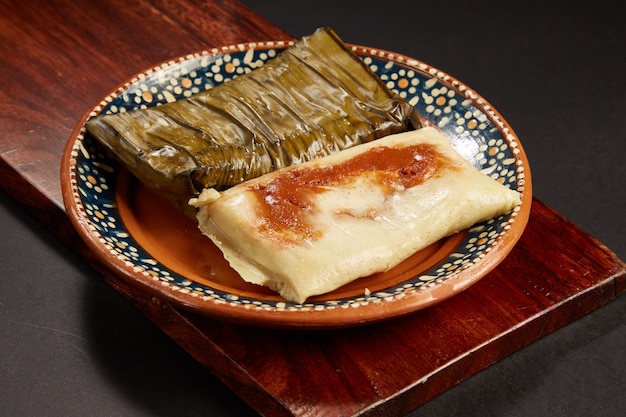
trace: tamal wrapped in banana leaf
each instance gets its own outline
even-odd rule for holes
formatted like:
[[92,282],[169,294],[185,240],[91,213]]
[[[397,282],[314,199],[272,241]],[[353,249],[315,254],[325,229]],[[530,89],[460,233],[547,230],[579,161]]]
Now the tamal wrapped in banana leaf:
[[259,68],[189,98],[146,109],[139,109],[123,113],[97,116],[87,121],[87,130],[100,142],[134,175],[147,186],[187,212],[187,201],[205,188],[224,189],[283,167],[335,153],[346,148],[391,134],[419,127],[419,121],[411,105],[388,89],[380,79],[328,28],[323,28],[291,46]]

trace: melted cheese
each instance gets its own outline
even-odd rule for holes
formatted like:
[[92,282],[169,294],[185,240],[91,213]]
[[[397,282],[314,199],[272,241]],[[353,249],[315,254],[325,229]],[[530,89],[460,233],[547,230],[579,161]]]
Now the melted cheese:
[[418,251],[444,237],[496,216],[507,212],[520,203],[519,194],[480,173],[451,147],[447,139],[431,127],[394,135],[343,151],[331,156],[273,172],[222,192],[208,189],[190,203],[199,208],[197,217],[201,231],[219,247],[230,264],[246,281],[267,286],[278,292],[287,300],[301,303],[311,296],[326,293],[358,278],[390,269]]

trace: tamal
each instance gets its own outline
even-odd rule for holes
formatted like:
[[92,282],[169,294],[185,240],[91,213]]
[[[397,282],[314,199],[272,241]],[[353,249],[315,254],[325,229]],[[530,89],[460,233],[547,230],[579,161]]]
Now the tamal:
[[419,120],[412,106],[393,92],[328,28],[323,28],[291,46],[259,68],[189,98],[146,109],[139,109],[117,114],[99,115],[87,121],[87,131],[100,142],[138,179],[184,211],[188,211],[187,201],[205,188],[224,189],[283,167],[329,155],[358,144],[371,141],[390,134],[420,127]]

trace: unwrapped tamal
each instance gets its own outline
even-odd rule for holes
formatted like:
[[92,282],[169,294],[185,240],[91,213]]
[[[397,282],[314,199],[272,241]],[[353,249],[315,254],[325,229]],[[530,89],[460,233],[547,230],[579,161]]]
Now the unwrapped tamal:
[[521,202],[519,193],[480,172],[457,152],[446,137],[432,126],[389,136],[326,157],[278,170],[220,192],[208,188],[190,203],[199,207],[198,222],[200,230],[215,243],[231,266],[245,281],[269,287],[291,302],[302,303],[312,296],[330,292],[358,278],[390,270],[412,255],[442,238],[510,211]]
[[189,98],[151,108],[94,117],[87,122],[87,131],[111,151],[128,170],[146,185],[177,205],[184,211],[188,200],[205,188],[224,189],[283,167],[332,154],[355,145],[419,126],[419,121],[411,105],[388,89],[380,79],[353,53],[348,49],[331,29],[323,28],[286,49],[261,67]]

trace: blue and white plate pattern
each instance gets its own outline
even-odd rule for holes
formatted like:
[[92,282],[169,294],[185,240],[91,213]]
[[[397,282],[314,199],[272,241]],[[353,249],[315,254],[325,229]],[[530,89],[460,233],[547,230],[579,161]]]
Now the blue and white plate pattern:
[[[85,133],[84,120],[70,140],[64,156],[70,180],[63,184],[69,191],[66,206],[71,206],[75,224],[81,233],[91,235],[88,240],[113,256],[118,264],[115,269],[136,281],[145,281],[153,289],[156,281],[164,298],[212,316],[229,316],[236,321],[239,316],[244,323],[289,327],[294,323],[307,327],[332,327],[344,310],[352,315],[361,308],[358,319],[343,325],[358,324],[394,317],[392,303],[402,303],[401,313],[422,308],[425,304],[421,301],[407,308],[411,295],[438,286],[462,273],[471,275],[472,270],[476,270],[474,282],[490,271],[480,267],[497,247],[496,256],[504,258],[520,235],[527,220],[531,200],[529,168],[518,138],[501,116],[478,94],[452,77],[419,61],[399,54],[358,46],[350,46],[388,87],[410,102],[424,121],[439,128],[450,140],[453,146],[479,170],[522,194],[523,204],[510,213],[477,225],[470,229],[462,242],[439,264],[395,286],[353,297],[333,299],[296,304],[279,300],[246,297],[236,293],[228,293],[194,281],[168,268],[148,253],[125,227],[117,208],[115,187],[119,169],[117,162],[91,137]],[[258,67],[281,52],[290,42],[264,42],[237,45],[206,51],[169,61],[138,75],[109,95],[86,115],[85,119],[100,113],[115,113],[154,106],[187,97],[225,82]],[[502,259],[489,261],[491,269]],[[379,315],[377,311],[379,305],[386,305]],[[292,315],[312,313],[295,319]]]

